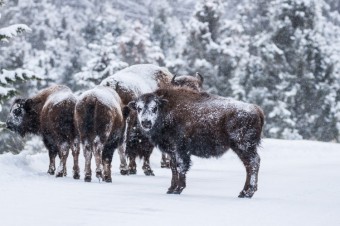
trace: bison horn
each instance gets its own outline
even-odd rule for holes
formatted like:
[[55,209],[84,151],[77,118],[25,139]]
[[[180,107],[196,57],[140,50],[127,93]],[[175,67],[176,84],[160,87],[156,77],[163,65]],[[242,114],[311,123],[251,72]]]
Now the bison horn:
[[175,85],[175,78],[178,76],[175,74],[172,79],[171,82],[171,84]]
[[202,75],[200,73],[196,72],[196,78],[198,78],[201,82],[202,84],[204,80],[204,79]]

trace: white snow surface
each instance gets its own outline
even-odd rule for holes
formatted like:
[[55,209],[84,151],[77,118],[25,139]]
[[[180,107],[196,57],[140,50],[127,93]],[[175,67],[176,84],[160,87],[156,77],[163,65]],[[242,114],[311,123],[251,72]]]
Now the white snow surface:
[[[144,177],[141,168],[141,162],[137,162],[138,166],[137,176],[120,176],[119,171],[119,158],[117,153],[114,154],[112,183],[99,183],[94,175],[91,183],[84,183],[82,174],[80,180],[74,180],[71,175],[72,171],[72,154],[68,160],[68,177],[58,178],[46,174],[48,166],[48,155],[45,150],[35,153],[28,150],[16,155],[8,154],[0,155],[0,202],[1,224],[6,226],[17,225],[50,225],[158,225],[250,225],[254,226],[273,225],[291,226],[298,225],[323,225],[332,226],[340,225],[340,144],[305,141],[290,141],[265,139],[259,151],[261,158],[261,166],[259,176],[259,188],[252,199],[241,199],[237,197],[245,181],[245,170],[237,156],[231,150],[219,159],[203,159],[193,158],[193,165],[187,176],[187,187],[181,195],[169,195],[165,193],[170,184],[171,173],[169,169],[160,168],[161,153],[155,149],[150,159],[156,177]],[[80,154],[81,172],[84,168],[84,157]]]
[[101,82],[101,85],[107,85],[108,82],[111,87],[115,87],[116,83],[119,82],[119,85],[127,88],[134,91],[138,96],[142,94],[151,92],[155,91],[158,87],[157,82],[154,75],[157,71],[161,70],[166,73],[170,74],[167,69],[151,64],[140,64],[131,66],[119,71],[113,75],[107,78]]

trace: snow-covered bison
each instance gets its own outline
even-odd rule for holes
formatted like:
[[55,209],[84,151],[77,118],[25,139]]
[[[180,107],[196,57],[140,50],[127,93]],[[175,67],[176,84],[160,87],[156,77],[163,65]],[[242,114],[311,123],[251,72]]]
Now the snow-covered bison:
[[22,136],[24,136],[28,133],[41,135],[44,143],[48,150],[50,162],[48,173],[54,176],[55,170],[55,159],[58,154],[60,159],[60,164],[57,170],[56,176],[59,177],[66,176],[66,163],[70,147],[74,158],[73,175],[74,179],[80,179],[78,162],[79,152],[79,145],[77,145],[77,135],[73,118],[76,99],[68,87],[61,85],[55,85],[42,90],[34,96],[27,99],[18,98],[14,102],[11,108],[7,121],[7,128],[18,133]]
[[258,106],[241,102],[228,98],[212,95],[205,92],[196,92],[183,88],[181,89],[160,89],[152,93],[148,93],[140,96],[134,101],[130,102],[128,106],[137,112],[138,121],[141,127],[150,138],[153,144],[157,146],[161,151],[170,155],[171,159],[172,181],[167,193],[172,194],[180,194],[186,186],[186,173],[189,169],[191,161],[190,159],[191,155],[207,158],[212,157],[218,157],[224,154],[230,147],[239,157],[245,166],[247,175],[245,185],[239,196],[251,198],[257,189],[258,174],[260,163],[260,158],[257,152],[257,147],[260,143],[264,117],[263,111]]
[[[122,100],[123,104],[126,105],[139,96],[145,93],[152,92],[159,88],[167,88],[175,86],[182,86],[190,88],[194,90],[200,90],[203,82],[203,77],[197,73],[195,76],[174,76],[165,68],[150,64],[140,64],[131,66],[119,71],[101,82],[101,85],[108,86],[114,89],[118,94]],[[127,141],[123,145],[119,147],[119,152],[121,163],[120,168],[121,174],[136,174],[136,157],[143,158],[144,162],[142,169],[143,169],[145,175],[154,175],[149,162],[150,156],[154,147],[147,136],[145,136],[140,128],[137,124],[136,113],[132,111],[128,120],[127,133]],[[126,165],[125,154],[128,158],[129,162],[129,166]],[[167,159],[163,156],[162,161]]]
[[117,147],[123,143],[125,127],[125,119],[128,115],[129,109],[122,106],[121,100],[117,93],[109,87],[98,86],[83,93],[78,99],[75,110],[75,120],[79,134],[85,158],[85,175],[84,180],[90,183],[92,174],[91,169],[91,162],[92,154],[94,155],[96,164],[96,176],[107,182],[111,182],[111,164],[114,151]]

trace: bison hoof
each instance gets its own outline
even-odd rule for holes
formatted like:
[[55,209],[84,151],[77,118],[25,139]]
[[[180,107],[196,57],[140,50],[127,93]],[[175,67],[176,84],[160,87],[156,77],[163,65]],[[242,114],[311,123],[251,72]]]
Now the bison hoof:
[[149,171],[144,171],[144,174],[147,176],[155,176],[155,175],[152,170],[147,170]]
[[129,169],[129,174],[133,175],[137,173],[137,170],[135,169]]
[[175,189],[176,187],[172,185],[172,186],[169,187],[167,193],[168,194],[174,194]]
[[165,193],[168,194],[173,194],[174,192],[174,190],[168,189],[169,190]]
[[254,196],[255,190],[251,189],[247,189],[249,190],[242,190],[239,195],[238,197],[241,198],[252,198],[253,194]]
[[174,190],[173,194],[181,194],[185,187],[178,187]]
[[96,177],[98,178],[102,178],[102,173],[103,172],[99,171],[97,172],[96,173]]
[[53,175],[55,174],[55,171],[51,169],[50,168],[47,172],[48,174]]
[[80,179],[80,175],[79,172],[73,171],[73,179],[77,179],[76,180]]
[[87,182],[91,182],[91,176],[85,176],[84,181]]
[[123,175],[129,175],[129,170],[122,170],[124,169],[120,170],[120,174]]
[[161,168],[170,168],[170,163],[168,162],[161,162]]
[[104,177],[104,179],[103,180],[108,183],[112,183],[112,178],[110,177]]
[[63,177],[64,175],[64,173],[62,172],[60,172],[56,174],[56,177]]

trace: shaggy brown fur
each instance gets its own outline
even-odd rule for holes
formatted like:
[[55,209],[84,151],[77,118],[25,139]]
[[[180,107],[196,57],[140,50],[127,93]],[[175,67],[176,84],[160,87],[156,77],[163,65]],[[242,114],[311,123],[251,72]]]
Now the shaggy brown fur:
[[41,135],[44,143],[49,153],[50,163],[48,173],[52,175],[55,173],[55,158],[58,154],[61,162],[56,175],[58,177],[66,176],[66,162],[70,147],[74,158],[73,177],[79,180],[79,168],[78,164],[79,148],[77,144],[77,137],[73,119],[74,109],[76,100],[71,91],[68,87],[61,85],[55,85],[41,91],[36,95],[27,99],[16,99],[13,104],[7,121],[7,127],[23,136],[28,133]]
[[158,146],[161,151],[170,155],[171,159],[172,181],[168,193],[180,194],[186,186],[186,172],[190,169],[191,155],[205,158],[222,156],[230,147],[237,154],[242,161],[246,169],[247,175],[245,185],[239,196],[240,197],[252,197],[257,188],[258,172],[260,164],[260,158],[257,152],[257,147],[260,143],[264,117],[263,111],[258,106],[237,101],[231,99],[213,95],[203,92],[196,92],[186,89],[160,89],[155,92],[142,95],[135,101],[128,103],[130,107],[138,112],[138,121],[145,132],[150,138],[153,144]]
[[[124,105],[126,105],[131,101],[135,99],[140,95],[143,94],[142,84],[132,89],[127,85],[128,79],[121,78],[122,72],[126,72],[130,77],[132,73],[137,82],[139,79],[139,73],[147,67],[148,67],[150,73],[147,78],[150,81],[142,81],[147,83],[151,81],[156,81],[157,86],[153,89],[162,88],[168,88],[180,86],[195,90],[199,90],[202,86],[203,78],[199,73],[195,76],[178,76],[174,77],[167,69],[153,65],[135,65],[120,71],[103,81],[101,85],[109,86],[115,90],[119,95]],[[139,127],[136,120],[136,113],[131,111],[127,129],[127,140],[125,145],[119,147],[119,151],[121,162],[120,169],[122,174],[136,174],[136,157],[140,157],[144,160],[143,167],[144,174],[148,176],[154,175],[149,163],[151,154],[154,147],[147,136],[144,135],[142,130]],[[169,166],[169,161],[164,154],[161,163],[162,166],[165,167]],[[125,154],[129,161],[128,168],[124,156]],[[115,75],[119,74],[119,76]]]
[[[111,182],[111,164],[114,151],[118,146],[122,144],[124,137],[125,123],[125,119],[122,113],[122,105],[121,100],[116,92],[110,88],[102,86],[98,86],[93,89],[86,92],[80,97],[76,105],[75,116],[76,125],[79,132],[81,144],[82,144],[85,158],[85,181],[90,183],[92,174],[91,169],[91,163],[92,153],[95,157],[96,167],[96,176],[107,182]],[[102,166],[103,168],[103,176],[102,173]],[[124,113],[127,114],[126,110]]]

